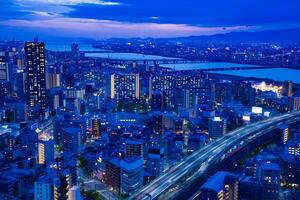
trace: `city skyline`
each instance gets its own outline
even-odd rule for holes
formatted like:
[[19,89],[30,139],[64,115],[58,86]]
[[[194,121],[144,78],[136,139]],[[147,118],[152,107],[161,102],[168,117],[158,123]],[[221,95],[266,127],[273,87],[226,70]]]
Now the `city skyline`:
[[192,200],[300,200],[300,1],[268,0],[162,0],[8,0],[0,5],[0,200]]

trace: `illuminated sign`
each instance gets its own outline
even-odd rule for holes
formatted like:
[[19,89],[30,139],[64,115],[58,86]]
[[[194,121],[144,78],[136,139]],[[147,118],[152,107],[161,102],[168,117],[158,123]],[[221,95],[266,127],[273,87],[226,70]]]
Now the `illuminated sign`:
[[257,114],[262,114],[263,112],[261,107],[252,107],[252,113]]

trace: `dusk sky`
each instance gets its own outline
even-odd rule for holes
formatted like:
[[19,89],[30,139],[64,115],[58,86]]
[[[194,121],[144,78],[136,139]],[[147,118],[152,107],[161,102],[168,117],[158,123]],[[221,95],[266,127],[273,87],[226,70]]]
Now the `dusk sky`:
[[300,0],[3,0],[0,4],[0,22],[1,28],[0,39],[7,39],[25,37],[34,35],[38,36],[61,37],[75,37],[97,39],[116,37],[173,37],[197,35],[210,35],[235,31],[255,31],[273,29],[279,29],[295,27],[300,27]]

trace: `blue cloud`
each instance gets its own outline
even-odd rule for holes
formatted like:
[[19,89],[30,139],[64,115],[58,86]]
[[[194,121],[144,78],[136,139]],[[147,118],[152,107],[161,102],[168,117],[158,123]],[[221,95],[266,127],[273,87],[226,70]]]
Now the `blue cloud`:
[[179,1],[169,0],[158,1],[148,0],[124,0],[120,2],[133,6],[115,7],[116,8],[107,7],[100,7],[88,5],[77,7],[68,16],[79,17],[113,19],[138,22],[145,22],[145,20],[152,21],[147,17],[152,16],[160,16],[160,23],[178,23],[199,24],[207,26],[225,25],[229,26],[236,25],[257,25],[297,23],[300,22],[300,2],[297,0],[290,0],[287,2],[284,0],[204,0],[183,0]]
[[[0,23],[5,35],[5,30],[22,29],[28,31],[39,32],[39,22],[44,34],[47,30],[43,23],[47,22],[51,22],[48,32],[52,33],[59,21],[66,22],[71,21],[73,26],[65,29],[76,32],[79,36],[86,37],[85,33],[78,30],[71,30],[75,28],[74,23],[80,21],[85,21],[91,28],[93,23],[97,26],[101,25],[105,27],[106,35],[111,35],[108,22],[112,23],[110,28],[122,34],[122,30],[117,30],[116,25],[123,28],[127,28],[126,35],[127,37],[132,27],[147,27],[152,30],[155,27],[162,31],[164,27],[171,25],[174,27],[179,27],[182,32],[177,35],[181,35],[192,29],[191,35],[199,33],[205,34],[204,30],[208,30],[208,34],[212,34],[211,30],[218,30],[222,32],[223,28],[228,27],[228,30],[248,30],[247,26],[254,30],[276,28],[282,28],[298,26],[300,23],[300,2],[297,0],[290,0],[287,2],[283,0],[190,0],[86,0],[12,0],[1,4],[0,9]],[[161,34],[166,36],[167,30]],[[210,26],[213,29],[203,29]],[[34,27],[29,24],[31,20]],[[176,34],[171,34],[170,36],[176,36]],[[134,31],[132,31],[134,37]]]

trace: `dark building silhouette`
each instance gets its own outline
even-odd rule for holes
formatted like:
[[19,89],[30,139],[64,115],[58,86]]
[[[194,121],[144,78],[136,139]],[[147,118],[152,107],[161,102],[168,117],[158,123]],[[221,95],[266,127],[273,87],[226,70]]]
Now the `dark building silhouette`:
[[27,71],[27,100],[29,111],[29,118],[32,119],[40,118],[45,116],[46,100],[46,89],[45,66],[45,54],[44,43],[36,42],[25,42],[25,55]]

